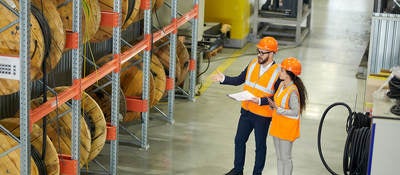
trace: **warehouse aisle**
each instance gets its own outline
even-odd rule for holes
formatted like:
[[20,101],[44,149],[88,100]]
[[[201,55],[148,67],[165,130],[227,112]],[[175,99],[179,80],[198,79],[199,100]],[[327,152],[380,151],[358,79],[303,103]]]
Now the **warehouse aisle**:
[[[329,174],[323,166],[319,157],[317,147],[317,131],[321,116],[326,107],[335,102],[345,102],[358,111],[362,110],[364,87],[364,81],[355,77],[362,56],[369,40],[370,20],[372,5],[372,1],[358,0],[351,1],[343,0],[320,0],[313,1],[311,33],[299,47],[286,49],[282,46],[280,51],[276,56],[278,62],[285,57],[294,56],[300,59],[303,65],[303,72],[301,76],[309,93],[309,102],[302,119],[301,138],[295,142],[293,150],[294,175],[314,175]],[[204,79],[202,93],[193,103],[183,99],[176,99],[175,110],[175,123],[171,125],[160,119],[156,113],[151,114],[148,136],[150,147],[147,151],[134,147],[121,144],[119,152],[119,174],[125,174],[156,175],[160,174],[181,175],[220,175],[230,170],[233,166],[234,138],[239,115],[240,103],[229,99],[226,94],[240,91],[242,87],[224,86],[217,84],[208,84],[206,75]],[[327,116],[323,136],[323,149],[328,163],[336,172],[341,173],[342,161],[342,154],[346,137],[345,126],[346,113],[342,110],[336,110]],[[255,44],[249,44],[241,50],[225,49],[218,57],[236,54],[254,53],[254,56],[235,57],[213,61],[208,74],[217,68],[229,75],[238,75],[255,55]],[[272,175],[276,174],[276,159],[271,137],[268,137],[267,161],[263,174]],[[254,135],[252,134],[248,142],[244,174],[251,174],[254,161]],[[98,159],[106,165],[109,156],[108,145]],[[140,125],[131,125],[130,129],[140,132]],[[166,109],[166,103],[159,106]]]

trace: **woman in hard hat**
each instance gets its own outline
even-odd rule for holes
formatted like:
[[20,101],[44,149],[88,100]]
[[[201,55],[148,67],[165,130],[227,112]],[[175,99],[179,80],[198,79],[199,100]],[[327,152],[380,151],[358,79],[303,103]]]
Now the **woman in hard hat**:
[[300,61],[292,56],[283,60],[281,64],[281,70],[278,77],[282,80],[274,96],[274,100],[269,99],[270,106],[274,109],[272,113],[272,120],[270,128],[270,135],[273,136],[277,159],[277,165],[278,175],[291,175],[293,167],[292,158],[292,147],[293,143],[300,135],[300,116],[306,107],[307,91],[302,81],[299,76],[302,70]]

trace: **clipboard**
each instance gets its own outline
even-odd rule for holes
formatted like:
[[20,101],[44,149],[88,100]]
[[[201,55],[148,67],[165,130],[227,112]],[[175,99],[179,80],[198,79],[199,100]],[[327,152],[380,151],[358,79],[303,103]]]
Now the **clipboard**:
[[248,91],[246,89],[245,91],[237,92],[239,93],[228,94],[227,96],[237,101],[247,101],[252,99],[256,97],[257,96],[255,96]]

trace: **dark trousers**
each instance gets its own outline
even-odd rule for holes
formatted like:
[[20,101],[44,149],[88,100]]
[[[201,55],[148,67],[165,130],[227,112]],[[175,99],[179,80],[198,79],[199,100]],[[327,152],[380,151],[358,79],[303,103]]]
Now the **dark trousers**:
[[246,143],[250,134],[254,128],[255,141],[256,143],[255,160],[253,172],[253,175],[261,174],[265,164],[266,152],[267,148],[266,144],[266,140],[268,132],[271,119],[270,117],[263,117],[242,109],[240,118],[238,123],[237,132],[235,138],[235,152],[234,169],[237,171],[243,171],[244,163],[245,163]]

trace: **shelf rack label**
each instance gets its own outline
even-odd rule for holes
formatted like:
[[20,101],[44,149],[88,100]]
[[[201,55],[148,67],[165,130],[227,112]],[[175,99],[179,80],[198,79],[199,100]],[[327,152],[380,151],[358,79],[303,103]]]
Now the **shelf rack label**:
[[20,59],[17,57],[4,56],[0,56],[0,78],[11,79],[15,80],[19,80],[20,78]]

